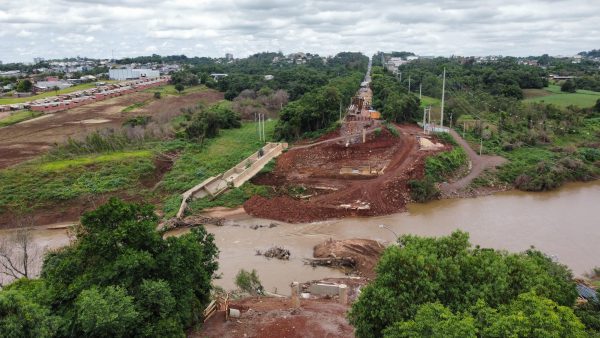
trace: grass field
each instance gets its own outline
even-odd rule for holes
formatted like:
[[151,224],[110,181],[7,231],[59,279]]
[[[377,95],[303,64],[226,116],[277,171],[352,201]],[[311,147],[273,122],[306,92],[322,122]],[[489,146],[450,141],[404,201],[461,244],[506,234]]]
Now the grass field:
[[579,90],[575,93],[565,93],[560,91],[560,86],[556,85],[551,85],[541,90],[526,90],[524,93],[526,97],[525,102],[543,102],[548,104],[552,104],[563,107],[573,105],[585,108],[594,106],[597,100],[600,99],[600,92],[596,92],[585,90]]
[[[19,98],[0,98],[0,105],[11,104],[22,103],[44,98],[63,94],[67,94],[73,92],[92,88],[96,87],[95,83],[86,83],[77,85],[57,91],[51,91],[36,95],[27,97]],[[108,83],[113,82],[118,82],[116,81],[104,81]]]
[[181,92],[181,94],[176,90],[174,85],[164,85],[166,86],[154,87],[156,88],[151,88],[144,90],[144,92],[151,93],[160,92],[162,96],[167,95],[183,95],[196,92],[200,92],[204,91],[208,89],[206,86],[202,85],[187,87]]
[[113,162],[131,159],[134,158],[151,158],[153,154],[148,150],[140,150],[138,151],[125,151],[89,156],[84,156],[71,159],[61,160],[44,163],[39,166],[39,169],[45,171],[53,171],[66,169],[70,167],[85,166],[108,162]]
[[0,119],[0,127],[4,127],[37,117],[42,115],[44,113],[25,110],[23,111],[18,111],[2,119]]

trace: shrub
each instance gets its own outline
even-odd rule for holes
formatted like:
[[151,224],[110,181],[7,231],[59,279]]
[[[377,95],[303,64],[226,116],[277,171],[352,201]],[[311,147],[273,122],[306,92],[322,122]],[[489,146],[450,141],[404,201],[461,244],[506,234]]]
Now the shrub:
[[452,174],[462,166],[467,163],[467,156],[463,149],[459,147],[454,147],[451,151],[443,152],[427,158],[425,164],[425,174],[437,181],[441,181]]
[[264,295],[264,289],[261,283],[257,273],[254,268],[251,273],[243,269],[241,269],[236,276],[235,280],[235,284],[243,291],[251,294],[252,295]]
[[435,181],[430,177],[426,177],[421,180],[413,180],[409,181],[410,194],[412,199],[417,202],[422,203],[435,199],[439,197],[440,193],[439,189],[435,185]]
[[154,92],[154,98],[157,99],[161,99],[161,92]]

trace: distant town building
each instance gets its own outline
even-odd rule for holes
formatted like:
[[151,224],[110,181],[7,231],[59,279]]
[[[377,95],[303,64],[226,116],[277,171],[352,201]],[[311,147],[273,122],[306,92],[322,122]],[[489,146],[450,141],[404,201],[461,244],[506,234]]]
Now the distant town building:
[[216,81],[218,81],[220,79],[228,76],[228,74],[220,73],[213,73],[209,75]]
[[64,81],[38,81],[34,86],[34,90],[37,92],[42,92],[56,90],[56,89],[61,90],[72,86],[73,85],[69,83]]
[[158,70],[146,69],[136,69],[127,68],[123,69],[109,69],[109,78],[113,80],[127,80],[145,78],[157,78],[161,75]]
[[226,53],[225,55],[225,59],[228,60],[233,60],[233,54],[229,53]]
[[17,77],[19,77],[21,74],[22,73],[18,70],[12,70],[10,71],[0,72],[0,78]]
[[37,58],[33,58],[33,60],[34,64],[38,64],[44,61],[44,58],[40,57],[35,57]]

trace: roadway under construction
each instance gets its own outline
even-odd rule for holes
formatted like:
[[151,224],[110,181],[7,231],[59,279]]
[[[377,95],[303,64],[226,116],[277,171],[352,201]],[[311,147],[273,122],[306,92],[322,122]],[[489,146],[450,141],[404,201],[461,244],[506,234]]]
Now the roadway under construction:
[[[275,192],[275,197],[269,198],[254,196],[244,204],[245,210],[253,216],[290,222],[304,222],[351,216],[367,216],[387,214],[402,211],[410,200],[409,192],[407,186],[409,180],[423,178],[424,160],[430,154],[451,148],[428,135],[423,134],[422,129],[415,125],[389,125],[397,130],[393,133],[381,124],[379,113],[371,109],[372,95],[370,84],[370,68],[357,94],[348,107],[340,129],[323,136],[313,144],[294,147],[279,157],[274,170],[270,173],[257,176],[251,181],[255,184],[270,186]],[[426,142],[418,142],[425,137],[430,139]]]

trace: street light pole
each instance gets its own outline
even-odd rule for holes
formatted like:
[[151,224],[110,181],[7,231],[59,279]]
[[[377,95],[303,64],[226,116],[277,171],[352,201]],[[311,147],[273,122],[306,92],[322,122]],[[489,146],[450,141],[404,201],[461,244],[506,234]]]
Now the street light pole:
[[379,224],[379,228],[384,229],[386,229],[392,233],[396,238],[396,239],[399,238],[398,234],[391,229],[391,228],[384,224]]

